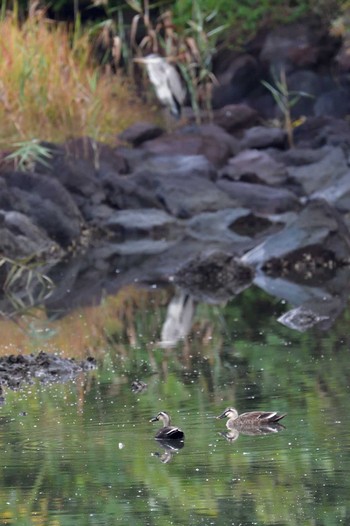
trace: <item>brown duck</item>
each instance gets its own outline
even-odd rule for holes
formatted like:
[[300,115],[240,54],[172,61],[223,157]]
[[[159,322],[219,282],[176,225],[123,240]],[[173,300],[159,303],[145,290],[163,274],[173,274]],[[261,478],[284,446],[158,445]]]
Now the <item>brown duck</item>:
[[184,434],[182,430],[177,427],[171,425],[171,420],[169,414],[164,411],[161,411],[154,417],[149,421],[152,422],[159,421],[159,420],[163,422],[163,427],[156,433],[155,438],[159,439],[170,440],[168,439],[177,440],[184,440]]
[[256,411],[244,413],[239,415],[236,409],[231,407],[227,407],[222,414],[217,417],[218,419],[227,418],[226,426],[228,429],[232,429],[260,427],[269,425],[278,424],[279,421],[287,415],[276,412],[268,412]]

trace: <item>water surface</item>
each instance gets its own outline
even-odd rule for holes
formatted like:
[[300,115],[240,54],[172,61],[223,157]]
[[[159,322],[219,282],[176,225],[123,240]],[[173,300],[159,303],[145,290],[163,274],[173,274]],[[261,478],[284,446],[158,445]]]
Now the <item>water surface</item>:
[[[157,343],[166,307],[155,300],[155,294],[146,295],[131,315],[127,308],[121,310],[123,323],[115,326],[103,310],[104,344],[97,336],[98,314],[78,313],[85,330],[78,338],[83,342],[78,353],[96,354],[99,368],[64,384],[43,385],[38,381],[17,391],[5,391],[5,404],[0,408],[0,524],[17,525],[181,525],[321,525],[350,524],[350,445],[348,416],[350,367],[348,358],[347,311],[330,332],[298,334],[278,324],[272,314],[285,308],[267,297],[249,292],[224,307],[199,306],[188,339],[171,349],[160,348]],[[234,440],[225,439],[225,420],[214,419],[227,405],[234,405],[241,412],[252,410],[276,410],[287,413],[282,432],[258,436],[240,435]],[[159,425],[148,420],[160,410],[167,410],[186,436],[183,449],[166,450],[153,438]],[[34,329],[45,326],[45,320],[30,321],[34,327],[23,353],[43,348],[60,352],[50,335],[62,333],[66,320],[47,325],[51,334],[40,343]],[[77,347],[78,330],[66,329],[66,354],[73,354]],[[147,383],[147,388],[138,394],[131,391],[131,382],[138,378]]]

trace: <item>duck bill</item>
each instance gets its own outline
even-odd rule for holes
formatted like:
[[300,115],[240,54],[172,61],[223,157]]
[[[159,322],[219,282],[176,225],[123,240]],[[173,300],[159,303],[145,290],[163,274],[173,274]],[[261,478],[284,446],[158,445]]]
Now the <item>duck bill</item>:
[[154,422],[158,421],[158,418],[156,417],[154,417],[150,419],[149,422]]
[[222,419],[226,417],[226,411],[225,410],[224,412],[215,418],[219,419]]

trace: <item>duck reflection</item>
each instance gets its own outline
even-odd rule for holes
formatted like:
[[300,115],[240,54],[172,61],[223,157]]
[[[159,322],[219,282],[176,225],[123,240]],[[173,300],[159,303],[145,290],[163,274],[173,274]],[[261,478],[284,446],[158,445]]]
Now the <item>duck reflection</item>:
[[177,439],[178,440],[170,439],[171,440],[163,439],[157,439],[157,443],[162,447],[164,451],[158,451],[151,454],[156,457],[163,463],[169,463],[172,459],[174,455],[178,453],[180,449],[184,448],[184,441]]
[[239,426],[239,428],[231,427],[228,431],[218,433],[222,436],[229,442],[233,442],[237,440],[240,435],[258,436],[276,433],[286,428],[281,424],[276,423],[276,424],[267,425],[263,425],[258,427]]

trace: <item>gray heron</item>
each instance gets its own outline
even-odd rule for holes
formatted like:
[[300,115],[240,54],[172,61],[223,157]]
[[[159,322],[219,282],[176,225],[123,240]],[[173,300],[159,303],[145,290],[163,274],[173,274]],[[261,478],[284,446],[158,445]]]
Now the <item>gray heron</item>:
[[156,94],[161,104],[169,108],[171,113],[176,117],[179,118],[181,113],[181,106],[183,105],[186,95],[186,91],[183,85],[179,74],[174,66],[168,63],[166,59],[156,54],[151,54],[142,58],[135,58],[134,61],[145,65],[149,79],[154,87]]

